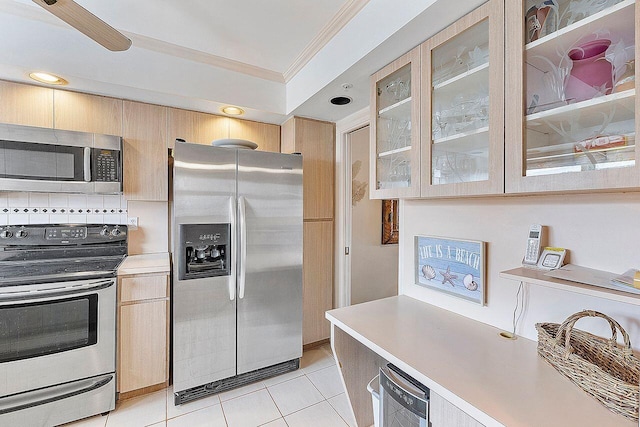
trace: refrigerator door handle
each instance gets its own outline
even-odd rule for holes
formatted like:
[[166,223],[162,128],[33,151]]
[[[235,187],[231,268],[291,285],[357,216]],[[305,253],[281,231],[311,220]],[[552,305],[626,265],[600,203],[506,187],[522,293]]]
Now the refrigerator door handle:
[[[228,286],[229,290],[229,297],[231,301],[235,300],[236,292],[236,269],[237,261],[236,256],[232,251],[230,258],[230,274]],[[235,197],[231,197],[230,200],[229,216],[230,218],[230,233],[232,241],[231,247],[234,248],[235,246],[236,233],[236,202]]]
[[245,274],[246,270],[245,266],[246,262],[246,222],[245,199],[242,195],[238,199],[239,209],[238,207],[239,215],[239,221],[240,237],[239,241],[240,251],[239,285],[239,299],[243,299],[245,291]]

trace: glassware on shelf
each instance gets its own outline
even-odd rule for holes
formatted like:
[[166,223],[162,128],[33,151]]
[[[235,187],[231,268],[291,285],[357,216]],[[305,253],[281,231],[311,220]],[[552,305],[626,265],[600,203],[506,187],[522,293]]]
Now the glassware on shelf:
[[432,129],[432,138],[436,140],[469,131],[482,128],[488,126],[489,112],[489,97],[488,93],[484,91],[468,94],[457,94],[451,101],[447,102],[444,106],[440,105],[434,109]]
[[438,150],[433,151],[432,184],[438,185],[469,182],[480,181],[488,179],[488,167],[486,163],[486,159],[467,153]]

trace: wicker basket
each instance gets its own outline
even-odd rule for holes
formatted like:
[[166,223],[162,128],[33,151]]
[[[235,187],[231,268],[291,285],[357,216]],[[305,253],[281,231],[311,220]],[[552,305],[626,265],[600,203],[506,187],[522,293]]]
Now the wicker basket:
[[[637,422],[639,415],[639,406],[640,360],[634,356],[628,334],[614,319],[595,311],[586,310],[569,316],[560,326],[556,323],[536,323],[538,334],[538,354],[548,362],[557,370],[612,411]],[[573,328],[577,320],[584,317],[601,317],[609,322],[613,338],[607,339]],[[617,344],[617,329],[623,334],[624,346]]]

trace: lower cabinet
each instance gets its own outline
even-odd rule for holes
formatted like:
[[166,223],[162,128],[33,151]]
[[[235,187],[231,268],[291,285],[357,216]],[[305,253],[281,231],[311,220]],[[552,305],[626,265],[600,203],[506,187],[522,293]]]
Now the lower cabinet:
[[330,323],[325,317],[325,311],[333,309],[333,220],[321,221],[304,221],[303,238],[303,344],[309,344],[330,338]]
[[431,427],[483,427],[485,426],[454,405],[437,394],[432,391],[430,393],[430,408],[429,419]]
[[117,384],[121,398],[152,391],[152,387],[162,388],[168,384],[168,358],[169,344],[168,333],[169,307],[168,274],[155,274],[123,276],[119,278],[118,331]]

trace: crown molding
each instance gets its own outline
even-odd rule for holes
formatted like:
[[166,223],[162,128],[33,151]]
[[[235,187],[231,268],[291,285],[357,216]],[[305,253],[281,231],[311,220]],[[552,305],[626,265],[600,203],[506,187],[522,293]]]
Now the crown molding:
[[351,19],[357,15],[360,11],[370,0],[349,0],[336,14],[321,30],[297,57],[289,67],[283,74],[285,83],[289,81],[319,52]]

